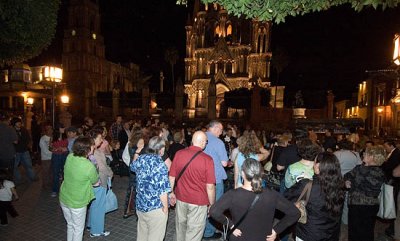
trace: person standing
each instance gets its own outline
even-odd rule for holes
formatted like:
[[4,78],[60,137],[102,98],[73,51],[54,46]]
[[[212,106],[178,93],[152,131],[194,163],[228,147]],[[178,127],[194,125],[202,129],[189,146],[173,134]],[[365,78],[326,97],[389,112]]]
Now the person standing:
[[131,171],[135,172],[137,177],[136,196],[136,207],[138,219],[137,228],[137,241],[162,241],[165,236],[166,228],[168,217],[168,193],[171,192],[170,184],[168,178],[168,170],[161,157],[164,153],[165,149],[165,141],[160,136],[155,136],[150,139],[148,144],[147,153],[140,155],[138,159],[132,162],[130,166]]
[[[228,161],[228,157],[225,146],[223,142],[219,137],[223,131],[223,127],[222,123],[217,120],[213,120],[209,123],[208,130],[206,133],[208,142],[204,151],[207,154],[212,157],[214,163],[214,167],[216,182],[216,189],[215,199],[217,200],[223,195],[224,191],[224,186],[223,181],[228,177],[224,169],[227,165]],[[215,233],[216,228],[210,223],[209,219],[207,219],[204,235],[203,234],[204,239],[216,239],[221,237],[221,233]]]
[[52,153],[50,150],[50,146],[53,134],[53,130],[52,126],[48,125],[47,124],[44,128],[44,134],[40,139],[39,143],[41,158],[41,171],[42,187],[45,189],[50,189],[51,187],[52,180],[51,179],[51,163]]
[[32,162],[29,150],[31,145],[31,139],[27,129],[22,126],[22,121],[19,117],[14,117],[11,122],[11,123],[15,130],[18,136],[18,140],[15,146],[16,153],[14,167],[14,179],[17,184],[21,182],[21,177],[20,173],[18,169],[19,163],[24,167],[26,172],[28,176],[31,181],[36,181],[37,178],[32,166]]
[[14,144],[17,143],[18,139],[17,133],[16,133],[15,129],[9,126],[9,120],[8,116],[4,113],[0,113],[0,146],[2,147],[2,151],[0,151],[0,168],[4,168],[8,169],[10,173],[12,173],[14,169],[14,165],[15,155],[16,153]]
[[[116,140],[120,139],[118,137],[119,132],[123,129],[122,124],[122,115],[117,115],[116,117],[116,121],[111,125],[110,130],[110,134],[111,140]],[[120,146],[123,148],[124,148],[124,146]]]
[[18,216],[17,212],[12,204],[13,196],[16,201],[19,199],[17,192],[15,188],[15,184],[11,181],[9,180],[7,170],[3,169],[0,169],[0,216],[1,226],[7,226],[8,224],[7,212],[14,218]]
[[[209,207],[214,204],[215,198],[215,179],[214,164],[212,158],[203,152],[207,142],[207,137],[205,133],[201,131],[194,132],[192,140],[193,145],[186,149],[180,150],[176,154],[170,170],[169,179],[171,184],[171,188],[177,187],[170,195],[171,205],[176,205],[176,241],[182,241],[188,240],[195,241],[201,241],[204,232],[208,210]],[[180,181],[176,182],[178,176]],[[188,164],[192,158],[194,159]],[[186,169],[183,168],[188,165]]]
[[60,186],[60,182],[63,178],[63,172],[66,159],[68,155],[68,140],[67,140],[64,127],[59,127],[54,131],[51,146],[52,155],[51,162],[52,173],[53,181],[51,197],[56,197],[59,191]]
[[67,223],[67,241],[80,241],[82,240],[86,214],[87,206],[91,200],[95,198],[92,186],[98,182],[99,178],[96,168],[87,158],[94,151],[94,143],[92,139],[85,137],[79,137],[75,141],[72,149],[74,153],[69,154],[67,158],[64,170],[64,180],[60,189],[59,201],[63,212],[64,217]]

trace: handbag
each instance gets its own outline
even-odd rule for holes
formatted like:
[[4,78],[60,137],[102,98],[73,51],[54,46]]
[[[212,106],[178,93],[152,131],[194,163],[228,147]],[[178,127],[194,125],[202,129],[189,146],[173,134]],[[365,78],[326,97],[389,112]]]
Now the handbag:
[[174,191],[178,183],[178,181],[186,169],[189,165],[195,158],[198,155],[203,151],[199,151],[195,153],[189,161],[182,169],[180,173],[178,175],[175,180],[175,184],[173,188]]
[[242,217],[239,220],[236,224],[232,225],[231,229],[230,227],[229,229],[229,220],[226,216],[227,220],[227,224],[225,225],[223,225],[223,240],[226,241],[230,238],[229,237],[232,233],[243,221],[249,212],[255,205],[259,199],[261,195],[257,194],[249,207]]
[[[307,223],[307,215],[306,206],[309,200],[310,195],[311,193],[312,185],[312,181],[309,181],[304,188],[298,199],[295,204],[295,205],[299,210],[301,215],[298,221],[298,222],[303,224]],[[302,198],[305,196],[305,199]]]
[[377,214],[377,216],[383,219],[395,219],[396,217],[396,212],[393,186],[385,183],[383,183],[381,187],[381,191],[378,197],[380,203],[379,206],[379,210]]
[[108,186],[106,196],[106,213],[108,213],[114,211],[118,209],[118,203],[117,198],[115,194],[112,190],[111,182],[111,178],[108,178],[107,185],[108,183]]

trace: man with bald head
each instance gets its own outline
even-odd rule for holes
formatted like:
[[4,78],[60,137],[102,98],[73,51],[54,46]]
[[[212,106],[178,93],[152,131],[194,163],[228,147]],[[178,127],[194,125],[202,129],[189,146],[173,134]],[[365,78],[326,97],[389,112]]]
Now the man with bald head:
[[[183,241],[188,240],[197,241],[201,241],[204,232],[208,210],[210,206],[214,204],[215,200],[215,176],[213,159],[202,151],[207,146],[207,136],[203,131],[198,131],[193,134],[192,141],[192,146],[177,152],[173,160],[169,175],[171,186],[173,191],[170,195],[171,206],[176,204],[176,241]],[[187,165],[186,169],[183,168]]]

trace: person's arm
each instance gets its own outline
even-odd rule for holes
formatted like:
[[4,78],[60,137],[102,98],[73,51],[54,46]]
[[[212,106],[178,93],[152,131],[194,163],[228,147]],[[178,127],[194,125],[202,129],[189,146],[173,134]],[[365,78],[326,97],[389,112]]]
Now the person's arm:
[[233,223],[231,219],[226,217],[224,214],[225,211],[229,209],[231,205],[231,201],[232,201],[234,197],[233,194],[234,190],[229,190],[231,191],[226,192],[221,198],[212,205],[209,211],[209,215],[214,219],[220,223],[225,225],[229,223],[229,226],[233,225]]
[[90,165],[89,174],[89,179],[92,185],[93,183],[93,185],[99,182],[99,177],[96,167],[91,163],[90,162],[91,167]]
[[393,170],[392,175],[395,177],[400,177],[400,165],[399,165]]
[[300,217],[300,213],[298,209],[294,204],[283,197],[277,193],[277,197],[276,208],[285,214],[283,218],[273,227],[273,231],[274,231],[278,234],[279,234],[296,222]]
[[172,162],[170,158],[168,157],[164,162],[168,170],[169,171],[171,167]]
[[41,137],[39,144],[41,151],[43,151],[47,156],[51,156],[52,154],[52,153],[49,149],[49,144],[46,144],[43,137],[42,139]]
[[210,204],[209,205],[210,208],[213,204],[214,206],[215,200],[215,184],[206,184],[206,187],[208,199]]
[[176,203],[176,198],[175,194],[173,190],[174,190],[175,181],[175,177],[173,176],[169,176],[169,180],[172,192],[171,190],[171,194],[170,192],[169,196],[171,206],[174,206]]
[[160,199],[162,203],[163,207],[162,206],[162,211],[166,214],[168,214],[168,193],[164,193],[160,195]]
[[[258,161],[261,162],[265,161],[267,159],[270,154],[270,152],[269,151],[262,147],[260,148],[260,152],[261,153],[257,154]],[[272,161],[271,159],[270,161]]]
[[225,145],[222,141],[218,142],[220,143],[219,147],[217,147],[218,152],[217,154],[219,155],[221,162],[222,166],[225,167],[227,166],[228,162],[228,157],[227,152],[225,146]]
[[235,190],[237,187],[237,185],[239,177],[239,169],[237,161],[237,158],[235,158],[234,163],[234,186]]
[[13,187],[12,186],[11,191],[14,197],[14,200],[19,200],[19,197],[15,187]]

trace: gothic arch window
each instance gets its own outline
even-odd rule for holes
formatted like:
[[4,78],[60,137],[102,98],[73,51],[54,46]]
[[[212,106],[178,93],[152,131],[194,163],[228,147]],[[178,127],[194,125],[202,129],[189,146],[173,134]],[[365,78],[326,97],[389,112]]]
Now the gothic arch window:
[[214,33],[215,36],[219,35],[217,36],[221,36],[221,30],[219,26],[220,25],[216,25]]
[[257,53],[260,53],[261,47],[261,35],[258,35],[257,42]]
[[264,34],[263,37],[263,51],[261,52],[266,53],[267,52],[266,39],[266,34]]
[[227,27],[226,32],[227,36],[232,35],[232,25],[230,22]]

